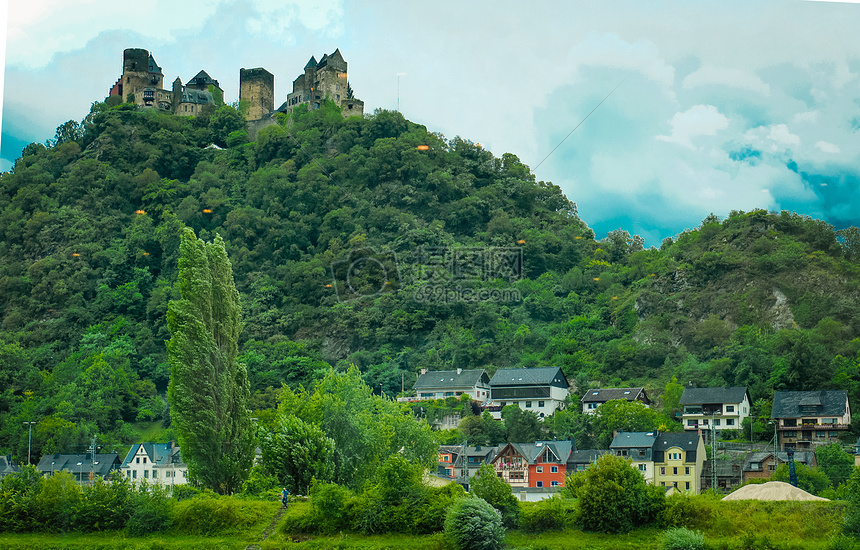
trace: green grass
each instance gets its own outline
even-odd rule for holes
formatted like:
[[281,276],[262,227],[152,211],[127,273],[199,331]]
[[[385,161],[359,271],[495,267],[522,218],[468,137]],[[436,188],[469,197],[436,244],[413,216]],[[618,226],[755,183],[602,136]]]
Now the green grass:
[[137,538],[124,536],[121,532],[103,532],[105,533],[52,535],[32,534],[10,535],[4,534],[0,535],[0,550],[151,550],[171,550],[175,549],[190,550],[207,550],[212,549],[223,550],[244,550],[247,545],[256,541],[241,537],[226,536],[218,537],[176,536],[156,536]]

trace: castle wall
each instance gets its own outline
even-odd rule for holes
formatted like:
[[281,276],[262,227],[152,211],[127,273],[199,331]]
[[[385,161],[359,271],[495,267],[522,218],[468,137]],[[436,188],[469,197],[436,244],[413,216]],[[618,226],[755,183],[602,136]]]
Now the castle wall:
[[246,120],[258,120],[274,111],[274,76],[263,68],[247,69],[241,68],[240,73],[240,103],[246,104],[248,109],[246,116]]

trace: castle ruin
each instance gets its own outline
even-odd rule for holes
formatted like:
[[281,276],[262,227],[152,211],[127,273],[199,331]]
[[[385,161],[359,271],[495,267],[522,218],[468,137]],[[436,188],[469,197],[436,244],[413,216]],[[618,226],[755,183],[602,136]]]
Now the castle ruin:
[[[255,135],[259,128],[276,123],[274,116],[278,113],[289,113],[298,105],[307,105],[309,109],[319,109],[324,100],[331,100],[342,109],[344,117],[364,115],[364,101],[354,98],[347,77],[347,64],[337,48],[332,54],[324,54],[318,63],[312,55],[302,73],[293,82],[293,90],[279,109],[274,109],[274,75],[263,68],[240,69],[239,99],[249,125],[249,133]],[[135,48],[130,48],[123,51],[123,74],[109,91],[109,96],[119,96],[124,101],[133,102],[142,108],[151,108],[183,116],[197,116],[205,105],[223,105],[223,92],[217,80],[212,79],[203,69],[184,86],[180,78],[175,79],[170,90],[164,88],[164,74],[148,50]]]

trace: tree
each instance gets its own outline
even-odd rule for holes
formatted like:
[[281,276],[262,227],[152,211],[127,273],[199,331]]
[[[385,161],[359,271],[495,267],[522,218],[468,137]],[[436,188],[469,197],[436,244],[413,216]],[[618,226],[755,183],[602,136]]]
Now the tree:
[[500,513],[481,498],[465,497],[456,501],[446,516],[444,532],[445,537],[456,550],[498,550],[502,548],[505,530]]
[[536,414],[530,411],[523,410],[517,405],[512,404],[504,407],[501,413],[504,423],[508,442],[529,443],[541,439],[543,431],[539,420]]
[[[823,471],[817,467],[809,467],[796,461],[795,466],[798,483],[798,487],[812,494],[817,495],[827,489],[831,488],[831,481]],[[771,480],[784,482],[788,483],[790,479],[789,465],[786,463],[781,463],[776,469],[772,475]]]
[[519,513],[519,505],[517,499],[513,496],[511,486],[498,477],[492,465],[483,463],[470,481],[470,493],[484,500],[501,513],[505,525],[512,528],[517,526]]
[[825,473],[835,488],[847,481],[854,468],[854,457],[843,450],[841,446],[837,443],[833,443],[829,445],[817,447],[815,450],[815,454],[819,468]]
[[678,383],[677,377],[673,376],[671,380],[666,384],[663,396],[663,411],[668,417],[673,418],[675,417],[675,413],[680,412],[681,408],[680,404],[680,400],[684,391],[684,386]]
[[843,529],[848,534],[856,535],[860,534],[860,468],[855,467],[852,472],[846,484],[846,499],[849,504]]
[[464,417],[460,422],[458,426],[458,430],[463,438],[471,445],[497,445],[505,441],[505,429],[503,425],[500,421],[494,419],[488,411],[484,411],[481,415],[469,415]]
[[319,426],[309,424],[294,416],[281,417],[274,429],[266,432],[261,441],[263,460],[267,471],[276,475],[281,483],[294,493],[307,494],[313,479],[325,482],[333,480],[335,471],[334,464],[334,440],[326,436]]
[[601,457],[587,470],[567,477],[565,493],[577,498],[580,521],[584,530],[611,533],[625,533],[631,530],[654,522],[665,506],[665,494],[662,488],[646,485],[644,478],[640,472],[633,468],[630,461],[623,458],[608,454]]
[[249,396],[249,386],[245,366],[237,361],[237,345],[240,328],[239,294],[234,285],[231,265],[220,236],[210,243],[197,239],[193,231],[187,227],[181,236],[178,282],[181,298],[169,303],[167,322],[171,337],[167,344],[171,375],[168,392],[173,422],[191,477],[216,492],[230,494],[240,488],[253,460],[253,436],[250,414],[246,406]]
[[595,423],[595,431],[597,435],[598,447],[603,448],[608,448],[616,431],[649,431],[657,429],[661,421],[656,412],[638,401],[630,402],[622,399],[609,401],[603,404],[597,409]]

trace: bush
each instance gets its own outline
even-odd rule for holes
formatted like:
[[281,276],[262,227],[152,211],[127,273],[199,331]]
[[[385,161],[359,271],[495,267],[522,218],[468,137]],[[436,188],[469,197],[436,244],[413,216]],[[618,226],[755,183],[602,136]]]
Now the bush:
[[201,493],[202,491],[190,485],[184,484],[180,485],[176,485],[172,487],[172,497],[177,501],[187,500],[195,497]]
[[626,533],[634,528],[651,524],[657,520],[665,507],[665,494],[661,487],[647,486],[640,472],[633,468],[628,460],[612,455],[604,455],[587,470],[567,478],[567,485],[571,493],[577,498],[578,508],[578,519],[584,530],[611,533]]
[[83,531],[119,530],[124,528],[134,509],[131,483],[126,476],[117,475],[109,483],[100,477],[96,478],[92,486],[83,488],[83,499],[75,517],[75,524],[77,529]]
[[444,529],[445,537],[455,550],[498,550],[502,547],[505,531],[500,513],[494,508],[481,498],[469,497],[464,497],[457,500],[447,514]]
[[570,524],[575,523],[576,509],[576,503],[572,500],[554,497],[535,503],[528,503],[521,508],[519,526],[523,531],[533,533],[540,533],[552,530],[562,531]]
[[664,534],[662,548],[664,550],[704,550],[704,535],[699,531],[694,531],[681,527],[668,529]]
[[152,533],[165,532],[170,528],[173,508],[174,503],[168,493],[168,489],[157,485],[148,485],[142,482],[133,497],[133,511],[127,522],[126,527],[128,534],[132,536],[142,536]]
[[691,529],[703,529],[708,525],[713,516],[713,511],[710,503],[714,501],[703,496],[691,496],[683,494],[676,494],[666,498],[665,507],[661,514],[660,525],[667,528],[672,527],[685,527]]
[[351,490],[333,483],[313,481],[310,491],[313,513],[316,519],[316,533],[329,534],[344,530],[344,525],[349,525],[351,521],[348,504],[354,496]]
[[520,509],[518,500],[513,496],[511,486],[498,477],[493,467],[488,464],[483,464],[470,481],[470,492],[477,497],[482,498],[502,514],[504,525],[509,528],[514,528],[518,525]]
[[242,499],[234,497],[219,496],[208,490],[194,498],[176,503],[174,507],[173,520],[174,529],[182,534],[195,535],[208,535],[245,529],[254,525],[259,522],[262,515],[269,515],[268,508],[272,503]]

